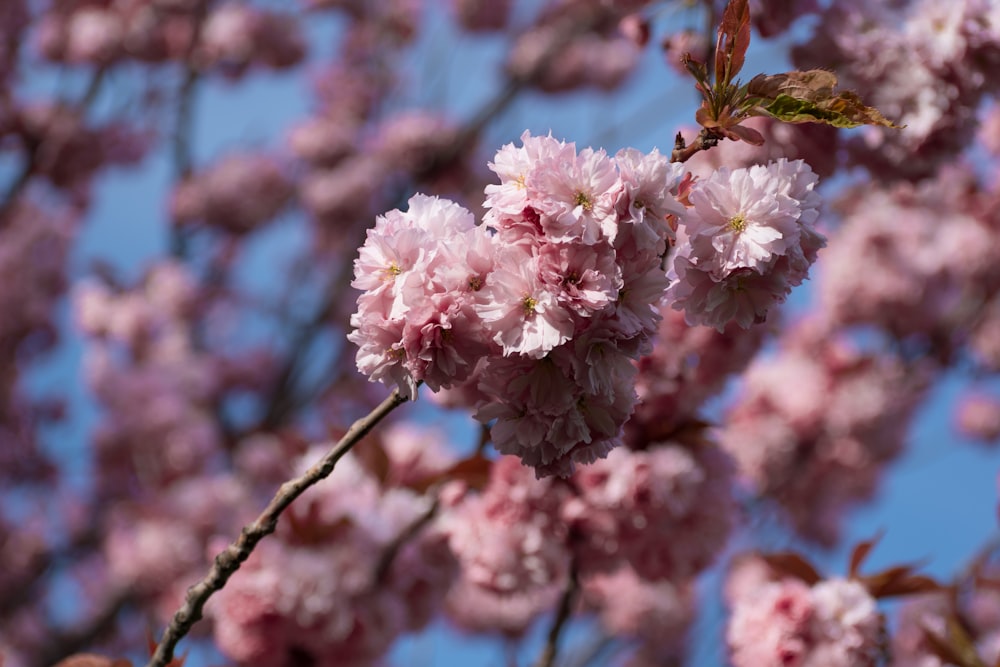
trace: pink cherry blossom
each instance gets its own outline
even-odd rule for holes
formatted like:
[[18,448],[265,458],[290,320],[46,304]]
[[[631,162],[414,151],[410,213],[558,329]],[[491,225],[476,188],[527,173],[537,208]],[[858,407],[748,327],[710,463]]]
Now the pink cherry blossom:
[[667,293],[675,309],[684,310],[689,324],[706,324],[722,331],[728,322],[736,320],[743,329],[763,321],[773,306],[784,301],[791,288],[803,281],[826,240],[812,226],[819,214],[819,197],[815,192],[816,176],[804,162],[783,160],[736,170],[721,168],[705,179],[696,182],[688,197],[692,205],[681,218],[684,241],[674,257],[670,274],[673,281]]
[[874,667],[879,661],[879,645],[883,622],[875,601],[859,582],[841,579],[823,580],[810,587],[797,579],[787,579],[765,584],[736,601],[727,631],[727,639],[734,667],[784,667],[792,665],[806,667]]

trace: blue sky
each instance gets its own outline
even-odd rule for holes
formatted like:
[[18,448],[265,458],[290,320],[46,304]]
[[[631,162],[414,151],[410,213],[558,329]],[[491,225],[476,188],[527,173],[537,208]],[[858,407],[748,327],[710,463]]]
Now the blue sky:
[[[977,548],[996,534],[998,452],[960,442],[950,426],[951,409],[964,383],[958,375],[947,378],[931,395],[911,430],[911,449],[889,470],[877,501],[852,514],[844,547],[827,554],[817,554],[818,563],[830,573],[844,572],[850,545],[885,529],[885,536],[868,563],[871,568],[925,559],[928,572],[946,578],[968,561]],[[668,73],[655,48],[651,48],[643,67],[610,109],[593,93],[548,97],[531,93],[515,104],[488,137],[498,144],[516,138],[524,129],[603,147],[612,153],[627,145],[668,150],[677,127],[692,123],[696,97],[691,86]],[[135,169],[113,171],[99,180],[95,202],[73,255],[73,275],[82,276],[93,259],[109,260],[127,276],[137,277],[150,261],[164,254],[168,245],[164,202],[172,171],[162,151]],[[305,77],[262,74],[238,83],[212,81],[203,87],[196,103],[195,156],[200,165],[228,149],[278,145],[293,122],[307,116],[311,102]],[[496,60],[502,51],[498,39],[476,46],[471,37],[457,34],[436,14],[411,66],[415,84],[409,103],[447,109],[457,118],[467,117],[498,86]],[[85,484],[85,439],[97,416],[83,386],[81,342],[70,336],[46,364],[31,377],[34,389],[42,393],[70,387],[71,421],[47,433],[52,448],[75,463],[69,468],[76,483]],[[438,665],[504,665],[503,652],[492,641],[460,638],[441,626],[424,637],[404,641],[396,650],[397,664],[425,664],[424,655]],[[245,281],[263,281],[302,241],[288,221],[269,230],[255,241]],[[751,47],[747,73],[785,71],[778,46],[757,40]],[[709,618],[694,644],[699,665],[719,664],[718,619]],[[310,39],[329,54],[329,35],[338,29],[335,20],[323,19],[310,23]],[[468,57],[450,59],[451,51],[477,46]],[[780,549],[789,545],[770,535],[764,547]],[[68,331],[68,311],[64,305],[59,316]],[[32,85],[43,89],[53,82],[42,78]],[[796,297],[798,302],[808,302],[808,291]],[[418,405],[406,409],[430,410]]]

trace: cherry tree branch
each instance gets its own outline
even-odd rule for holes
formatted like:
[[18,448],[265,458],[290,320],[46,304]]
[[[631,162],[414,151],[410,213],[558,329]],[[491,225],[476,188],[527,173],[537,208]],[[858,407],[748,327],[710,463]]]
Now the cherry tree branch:
[[[0,226],[4,223],[7,216],[14,207],[21,194],[28,185],[35,172],[39,150],[39,146],[35,145],[30,147],[20,170],[9,184],[0,199]],[[70,105],[75,113],[83,114],[93,103],[97,97],[105,80],[106,68],[100,67],[94,70],[80,99]]]
[[570,570],[565,588],[560,599],[556,615],[549,630],[546,642],[541,654],[536,662],[534,667],[552,667],[557,654],[559,639],[564,628],[571,615],[572,607],[579,591],[579,580],[577,563],[575,556],[571,561]]
[[185,601],[169,623],[147,667],[164,667],[172,660],[175,647],[197,621],[201,619],[204,607],[209,598],[223,587],[231,576],[250,555],[258,543],[266,536],[274,532],[281,514],[291,503],[313,485],[330,475],[338,461],[379,422],[393,410],[408,400],[397,389],[367,416],[356,421],[334,447],[321,459],[302,475],[284,483],[258,518],[243,528],[239,537],[216,557],[213,566],[203,579],[188,589]]
[[[190,176],[193,170],[193,159],[191,147],[191,136],[193,131],[194,99],[201,76],[201,72],[196,61],[196,52],[201,39],[202,28],[209,9],[209,2],[202,2],[197,5],[193,19],[193,30],[184,57],[183,77],[178,90],[176,118],[171,147],[175,182],[180,183]],[[171,227],[170,245],[172,255],[182,259],[187,253],[187,237],[184,229],[175,223]]]
[[679,131],[675,138],[675,145],[671,155],[670,161],[676,163],[681,163],[685,162],[698,152],[714,148],[724,138],[708,128],[703,128],[697,137],[691,144],[687,144],[681,133]]
[[404,529],[383,551],[376,566],[374,580],[377,584],[384,581],[394,561],[404,546],[412,540],[434,519],[439,507],[439,498],[434,490],[435,499],[425,512]]

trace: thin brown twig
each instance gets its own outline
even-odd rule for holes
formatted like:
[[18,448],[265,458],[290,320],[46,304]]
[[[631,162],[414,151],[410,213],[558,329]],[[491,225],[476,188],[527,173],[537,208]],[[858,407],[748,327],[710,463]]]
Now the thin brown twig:
[[[183,59],[184,65],[183,77],[178,92],[176,119],[172,141],[172,156],[175,182],[179,183],[189,177],[193,169],[193,161],[191,145],[194,111],[194,99],[201,76],[201,71],[196,62],[196,52],[201,39],[202,28],[209,9],[209,2],[199,2],[193,20],[193,30]],[[179,258],[184,258],[187,252],[187,238],[184,229],[175,222],[171,226],[170,245],[171,254]]]
[[685,162],[698,152],[714,148],[723,138],[708,128],[703,128],[697,137],[691,144],[687,144],[680,132],[676,133],[675,146],[672,152],[670,161],[676,163],[681,163]]
[[[5,220],[23,191],[28,185],[35,172],[40,147],[36,145],[30,147],[20,170],[11,182],[0,199],[0,227],[4,224]],[[102,66],[93,71],[83,94],[77,101],[70,104],[70,108],[77,113],[84,113],[93,103],[97,97],[105,80],[106,68]]]
[[418,535],[433,519],[437,513],[439,506],[439,499],[434,488],[430,491],[436,496],[428,509],[408,526],[384,549],[376,566],[373,582],[377,585],[385,580],[393,563],[403,547]]
[[488,424],[484,423],[480,425],[480,434],[475,454],[482,455],[491,441],[491,431]]
[[575,556],[571,562],[566,586],[560,599],[558,608],[548,633],[546,643],[539,658],[535,663],[535,667],[550,667],[554,664],[558,649],[559,639],[564,628],[571,615],[573,605],[579,591],[579,582],[577,562]]
[[393,410],[409,400],[396,389],[382,403],[366,416],[356,421],[333,448],[321,459],[302,475],[284,483],[258,518],[243,528],[239,537],[224,550],[215,557],[214,563],[207,575],[188,590],[185,601],[169,623],[147,667],[164,667],[172,660],[175,647],[197,621],[201,619],[205,604],[212,595],[223,587],[230,577],[250,555],[258,543],[266,536],[274,532],[281,514],[291,503],[309,488],[330,474],[339,460],[380,421]]

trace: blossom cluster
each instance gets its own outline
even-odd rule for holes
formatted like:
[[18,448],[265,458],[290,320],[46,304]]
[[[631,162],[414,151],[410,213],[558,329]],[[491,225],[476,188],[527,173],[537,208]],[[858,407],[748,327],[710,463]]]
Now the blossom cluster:
[[[275,538],[264,542],[207,609],[215,622],[215,638],[222,650],[239,665],[293,665],[305,660],[318,665],[374,665],[400,633],[421,628],[436,613],[455,572],[444,535],[434,523],[409,540],[395,541],[429,509],[432,499],[403,485],[384,484],[360,458],[350,455],[340,460],[332,476],[300,497],[281,524]],[[447,460],[414,460],[408,447],[387,447],[387,480],[398,480],[407,474],[440,472],[434,466]],[[316,445],[294,462],[295,471],[302,473],[324,449]],[[415,433],[394,432],[399,442],[412,441]]]
[[806,162],[781,159],[766,166],[757,165],[743,169],[720,168],[707,178],[696,182],[687,195],[691,206],[681,219],[682,242],[673,260],[672,274],[675,278],[667,295],[677,309],[684,309],[688,323],[714,326],[721,332],[729,321],[734,320],[744,328],[764,320],[773,305],[784,301],[791,289],[804,281],[819,249],[825,246],[825,239],[813,226],[819,215],[820,196],[815,191],[817,177]]
[[806,321],[790,331],[775,354],[757,360],[745,371],[743,392],[727,414],[720,436],[722,447],[734,457],[742,474],[758,494],[774,500],[788,514],[795,531],[819,543],[832,544],[837,538],[844,509],[872,495],[884,465],[896,457],[903,448],[908,420],[924,395],[927,374],[918,367],[908,369],[894,358],[878,356],[826,331],[815,321]]
[[201,17],[196,2],[183,2],[122,0],[114,3],[56,3],[41,16],[38,27],[38,47],[45,58],[55,62],[104,66],[126,60],[158,63],[173,59],[179,60],[192,59],[205,69],[216,69],[230,76],[241,76],[251,64],[280,70],[297,64],[305,57],[305,46],[300,25],[291,15],[274,12],[235,2],[220,3]]
[[[1000,286],[1000,271],[995,260],[1000,250],[1000,238],[994,217],[995,195],[981,192],[969,167],[942,169],[936,176],[917,185],[901,183],[873,192],[857,189],[846,196],[844,221],[827,255],[829,260],[820,276],[819,295],[828,318],[846,325],[873,324],[899,338],[916,337],[937,341],[940,348],[949,337],[948,331],[972,326],[971,346],[975,349],[994,335],[981,336],[978,330],[990,327],[989,309],[977,305]],[[938,356],[947,356],[951,351],[941,348]],[[969,318],[970,307],[979,315]],[[988,352],[982,360],[988,364]]]
[[[441,524],[459,566],[459,576],[447,595],[448,612],[463,627],[473,630],[499,629],[518,636],[559,597],[573,569],[584,590],[589,608],[602,614],[602,621],[611,631],[635,635],[652,649],[676,653],[691,616],[693,579],[714,561],[726,544],[736,514],[731,494],[731,461],[710,442],[694,448],[675,442],[657,443],[642,453],[623,446],[610,454],[607,460],[583,467],[568,479],[537,478],[513,457],[503,457],[491,465],[488,482],[479,494],[459,484],[449,489]],[[624,597],[614,594],[618,583],[644,594]],[[657,633],[653,619],[641,620],[647,614],[662,622]]]
[[811,586],[798,579],[787,578],[779,581],[767,581],[740,591],[733,603],[732,615],[726,632],[732,666],[737,667],[783,667],[789,665],[805,667],[873,667],[880,663],[880,643],[883,621],[875,600],[859,582],[846,579],[832,579],[820,581]]
[[995,664],[1000,658],[1000,595],[995,588],[996,563],[992,560],[981,565],[975,577],[971,577],[962,595],[953,598],[945,593],[933,593],[909,599],[899,607],[896,616],[896,629],[892,637],[891,650],[894,667],[945,667],[950,663],[940,655],[936,646],[958,619],[968,634],[970,646],[983,664]]
[[835,69],[844,87],[855,91],[905,128],[887,132],[871,128],[844,141],[851,163],[867,166],[875,178],[889,180],[901,178],[914,180],[932,176],[941,162],[953,159],[972,141],[976,125],[976,111],[986,96],[997,93],[997,78],[993,75],[1000,52],[1000,12],[993,0],[958,0],[949,3],[921,0],[884,4],[852,0],[825,5],[818,13],[817,27],[809,39],[793,48],[793,61],[800,69]]
[[[801,160],[735,171],[722,170],[690,188],[682,168],[658,153],[624,149],[615,156],[525,132],[521,146],[505,145],[490,165],[501,183],[487,186],[483,224],[477,226],[471,213],[451,202],[417,194],[407,212],[393,211],[377,218],[355,264],[354,287],[362,290],[349,339],[359,345],[358,368],[372,379],[398,385],[410,397],[422,381],[434,391],[456,387],[481,421],[492,424],[492,440],[501,453],[515,454],[541,474],[571,474],[574,462],[592,462],[620,444],[621,428],[635,406],[635,359],[651,351],[664,294],[687,313],[689,322],[709,322],[721,330],[730,319],[747,328],[803,279],[823,239],[811,226],[819,212],[815,176]],[[663,267],[680,218],[688,238],[674,262],[674,285]],[[676,197],[687,197],[689,209]]]
[[501,182],[487,187],[485,222],[477,226],[471,214],[453,203],[418,195],[411,200],[408,213],[394,211],[379,217],[356,261],[353,286],[366,292],[359,298],[350,339],[359,345],[358,368],[373,379],[397,384],[411,396],[421,380],[434,391],[470,381],[463,391],[483,422],[493,421],[492,437],[500,452],[517,454],[541,473],[571,473],[573,461],[591,461],[618,444],[619,432],[634,403],[632,359],[648,349],[659,318],[657,305],[668,283],[660,263],[673,232],[666,218],[683,212],[673,193],[682,172],[659,154],[625,150],[616,156],[525,133],[522,146],[506,145],[490,166]]

